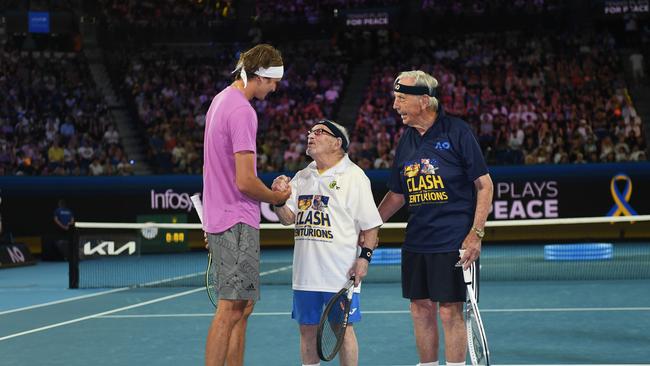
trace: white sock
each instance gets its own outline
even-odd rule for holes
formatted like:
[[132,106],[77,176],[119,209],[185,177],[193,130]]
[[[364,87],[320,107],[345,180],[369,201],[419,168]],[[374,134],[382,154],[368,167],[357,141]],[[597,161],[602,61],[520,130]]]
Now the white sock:
[[446,362],[446,365],[449,366],[464,366],[467,364],[464,362],[455,362],[457,363],[451,362]]
[[439,361],[433,361],[435,362],[419,363],[418,366],[439,366]]

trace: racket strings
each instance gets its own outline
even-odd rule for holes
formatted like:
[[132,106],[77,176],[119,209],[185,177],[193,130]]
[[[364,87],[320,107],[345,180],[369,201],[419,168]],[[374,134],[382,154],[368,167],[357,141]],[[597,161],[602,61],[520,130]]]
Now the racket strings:
[[210,252],[208,262],[208,267],[206,273],[206,290],[209,298],[212,303],[216,307],[217,305],[217,285],[218,277],[217,279],[218,273],[217,266],[218,266],[211,253]]
[[468,308],[467,315],[468,322],[467,326],[469,349],[473,365],[486,365],[487,361],[486,350],[483,343],[482,332],[478,319],[470,304],[467,304]]
[[477,360],[483,360],[484,358],[484,351],[482,346],[482,342],[478,335],[477,335],[479,331],[476,325],[472,321],[472,347]]
[[342,342],[347,324],[349,305],[349,301],[346,294],[342,294],[336,295],[336,299],[332,304],[326,316],[326,324],[322,326],[321,348],[324,358],[331,359],[335,356]]

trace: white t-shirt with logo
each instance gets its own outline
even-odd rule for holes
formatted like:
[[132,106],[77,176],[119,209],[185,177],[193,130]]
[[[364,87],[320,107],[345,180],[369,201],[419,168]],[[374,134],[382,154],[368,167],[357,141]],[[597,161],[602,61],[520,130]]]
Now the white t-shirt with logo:
[[[296,215],[294,232],[295,244],[293,262],[293,290],[338,292],[348,279],[347,275],[358,256],[358,236],[360,232],[380,226],[382,221],[373,198],[370,182],[364,172],[345,155],[339,163],[325,172],[319,173],[314,162],[296,174],[291,182],[292,194],[286,205]],[[360,288],[355,288],[355,292],[359,292]]]

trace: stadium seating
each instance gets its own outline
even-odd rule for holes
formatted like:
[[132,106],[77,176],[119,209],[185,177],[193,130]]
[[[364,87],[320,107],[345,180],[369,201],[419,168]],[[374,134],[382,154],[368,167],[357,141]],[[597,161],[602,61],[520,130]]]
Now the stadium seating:
[[[201,172],[203,159],[202,144],[205,114],[214,95],[232,82],[233,78],[231,74],[238,49],[232,45],[224,45],[196,51],[171,51],[151,50],[134,55],[128,67],[124,80],[129,98],[133,100],[139,122],[144,126],[149,144],[148,155],[157,173],[174,173],[197,174]],[[271,94],[263,101],[254,100],[253,104],[259,115],[258,167],[259,171],[272,171],[295,170],[306,165],[305,148],[307,131],[313,122],[334,115],[347,73],[347,64],[342,54],[334,49],[324,53],[322,42],[313,42],[289,43],[278,46],[287,61],[285,75],[276,92]]]
[[83,56],[73,53],[51,52],[25,52],[6,48],[0,52],[0,169],[3,175],[126,175],[133,173],[120,143],[119,137],[105,103],[94,84]]
[[[625,56],[621,50],[630,41],[605,30],[568,31],[559,26],[542,34],[533,30],[471,33],[437,30],[432,35],[404,36],[402,29],[335,28],[323,30],[319,40],[271,39],[284,55],[286,72],[278,90],[263,101],[251,101],[258,114],[258,168],[260,172],[295,171],[310,161],[305,155],[307,131],[319,118],[337,119],[343,99],[352,95],[349,86],[354,67],[366,60],[372,60],[372,72],[357,113],[355,103],[351,110],[357,117],[341,122],[351,128],[350,158],[365,169],[389,169],[404,125],[392,107],[392,81],[401,70],[423,69],[439,80],[439,98],[445,112],[468,121],[490,165],[591,163],[647,160],[646,133],[636,104],[645,101],[633,100],[625,78]],[[146,144],[147,162],[157,174],[201,174],[203,163],[203,130],[206,112],[214,95],[230,84],[237,52],[249,47],[248,41],[230,42],[231,34],[218,34],[229,41],[183,46],[142,44],[151,36],[194,44],[195,36],[241,21],[237,1],[158,1],[100,0],[99,5],[104,33],[119,39],[120,48],[106,48],[106,64],[112,64],[113,86],[131,110],[139,136]],[[93,81],[84,52],[25,51],[8,43],[0,47],[0,173],[7,175],[129,175],[133,169],[106,101]],[[272,25],[316,24],[333,15],[334,10],[381,7],[417,7],[424,20],[450,24],[461,19],[487,21],[497,15],[525,19],[566,13],[567,3],[560,0],[469,1],[459,0],[424,0],[406,5],[396,0],[348,0],[300,1],[255,1],[254,23],[260,33],[241,36],[265,40]]]
[[446,113],[463,118],[471,125],[490,165],[604,162],[645,160],[645,137],[640,118],[627,91],[614,38],[607,33],[575,35],[561,34],[530,38],[526,34],[513,32],[508,34],[488,33],[431,39],[418,39],[385,46],[384,57],[376,65],[355,123],[350,156],[364,167],[378,167],[390,165],[401,127],[399,116],[393,111],[391,94],[394,78],[401,70],[422,69],[434,75],[439,82],[440,100]]

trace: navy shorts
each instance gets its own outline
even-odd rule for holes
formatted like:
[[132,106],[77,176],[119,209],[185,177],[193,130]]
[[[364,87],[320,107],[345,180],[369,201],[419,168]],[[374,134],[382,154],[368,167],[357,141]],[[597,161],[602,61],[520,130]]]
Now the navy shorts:
[[455,266],[459,259],[459,254],[457,251],[445,253],[416,253],[405,250],[402,250],[402,260],[401,264],[402,280],[402,289],[403,297],[411,300],[420,299],[429,299],[434,302],[464,302],[466,299],[466,288],[463,277],[462,267]]

